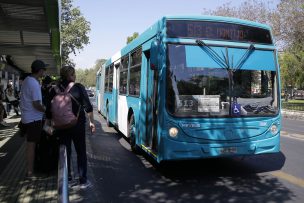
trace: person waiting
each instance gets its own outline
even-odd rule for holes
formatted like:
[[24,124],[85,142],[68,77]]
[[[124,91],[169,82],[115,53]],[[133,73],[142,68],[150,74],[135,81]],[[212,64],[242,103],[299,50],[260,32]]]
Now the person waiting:
[[[0,127],[2,126],[7,127],[10,125],[3,120],[7,117],[7,116],[4,105],[3,104],[4,93],[3,90],[3,86],[0,82]],[[0,80],[1,82],[1,77]]]
[[[5,94],[8,104],[12,105],[17,116],[19,115],[18,106],[19,106],[19,102],[17,98],[16,99],[15,94],[13,88],[11,84],[8,84],[7,88],[5,92]],[[9,115],[10,108],[8,109],[8,113]]]

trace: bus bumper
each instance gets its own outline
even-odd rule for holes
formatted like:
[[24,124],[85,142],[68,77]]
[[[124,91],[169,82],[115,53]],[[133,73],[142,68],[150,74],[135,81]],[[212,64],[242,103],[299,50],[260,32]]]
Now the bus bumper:
[[161,142],[160,156],[158,157],[158,161],[167,160],[173,160],[196,159],[218,157],[228,157],[239,156],[260,154],[271,153],[276,153],[280,151],[280,132],[278,134],[272,137],[266,139],[255,141],[241,142],[219,143],[198,143],[182,142],[165,137],[164,136]]

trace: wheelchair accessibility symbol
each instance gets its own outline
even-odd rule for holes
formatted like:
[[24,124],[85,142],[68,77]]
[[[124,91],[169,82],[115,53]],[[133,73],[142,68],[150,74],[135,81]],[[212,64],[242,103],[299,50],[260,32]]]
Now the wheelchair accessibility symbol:
[[232,106],[232,114],[235,115],[240,115],[241,113],[241,105],[236,103],[235,102]]
[[236,114],[240,113],[239,108],[238,110],[237,106],[234,106],[233,113]]

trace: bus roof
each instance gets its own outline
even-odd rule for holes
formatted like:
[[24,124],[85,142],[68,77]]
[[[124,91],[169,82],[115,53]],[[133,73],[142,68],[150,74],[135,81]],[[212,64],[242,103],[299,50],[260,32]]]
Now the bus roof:
[[149,40],[157,34],[157,33],[163,29],[167,20],[188,20],[209,21],[224,22],[228,23],[232,23],[250,26],[257,27],[269,30],[271,30],[270,26],[263,24],[247,20],[244,20],[236,18],[219,16],[195,15],[197,16],[191,15],[184,15],[180,16],[174,15],[168,15],[163,17],[157,21],[145,31],[141,34],[135,39],[124,47],[119,51],[114,54],[111,58],[106,61],[105,66],[106,67],[131,51],[140,45]]

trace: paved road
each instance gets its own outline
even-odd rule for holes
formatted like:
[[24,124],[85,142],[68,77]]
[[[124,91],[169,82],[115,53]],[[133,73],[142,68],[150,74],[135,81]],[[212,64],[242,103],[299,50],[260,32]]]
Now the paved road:
[[304,121],[302,120],[293,120],[285,118],[283,118],[282,121],[282,130],[287,132],[289,133],[298,134],[302,134],[304,138]]
[[303,156],[304,152],[304,141],[290,137],[282,137],[282,152],[278,154],[263,155],[250,157],[243,160],[238,158],[230,159],[210,159],[194,161],[171,162],[166,164],[165,168],[160,168],[145,156],[133,154],[130,150],[130,146],[124,137],[111,128],[107,128],[104,119],[99,116],[95,115],[98,125],[98,134],[88,139],[88,149],[90,169],[92,173],[95,195],[99,197],[99,202],[243,202],[304,202],[304,175],[303,177],[304,160]]

